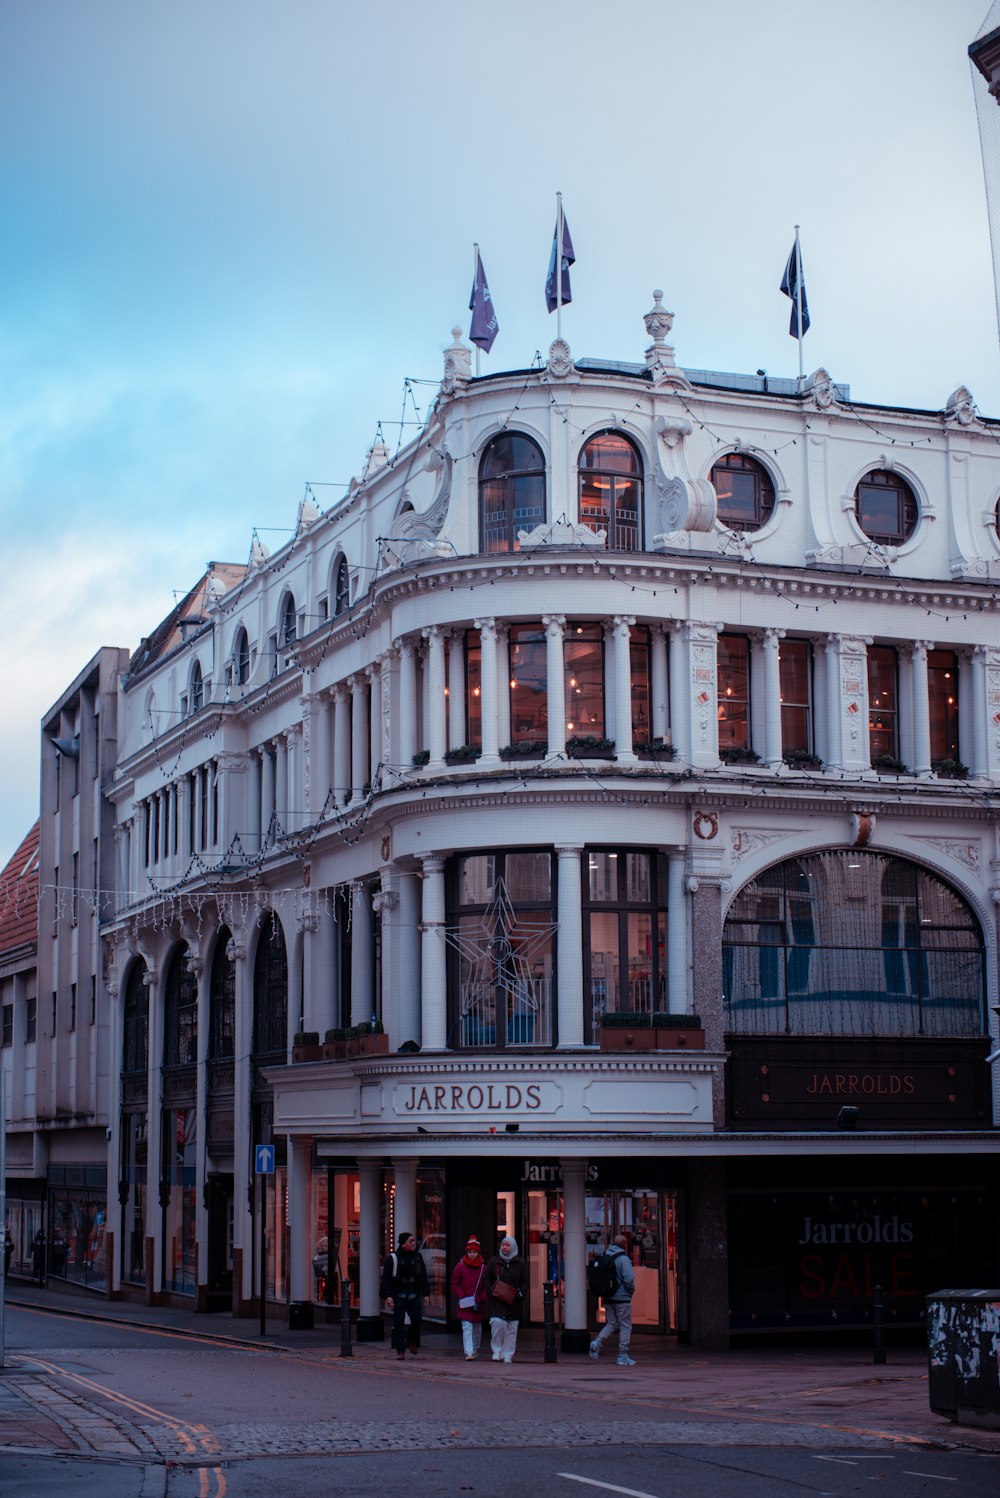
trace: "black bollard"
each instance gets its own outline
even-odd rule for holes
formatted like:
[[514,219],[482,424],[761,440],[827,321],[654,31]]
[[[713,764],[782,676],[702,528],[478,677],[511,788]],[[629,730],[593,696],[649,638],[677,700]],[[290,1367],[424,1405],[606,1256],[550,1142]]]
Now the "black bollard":
[[876,1285],[874,1291],[873,1314],[874,1337],[873,1364],[881,1365],[886,1363],[886,1354],[884,1336],[882,1290],[881,1285]]
[[340,1312],[341,1342],[340,1357],[351,1357],[353,1354],[351,1328],[351,1280],[344,1278],[341,1282]]
[[545,1364],[557,1362],[555,1331],[554,1300],[554,1283],[550,1280],[546,1280],[543,1286],[544,1346],[544,1360]]

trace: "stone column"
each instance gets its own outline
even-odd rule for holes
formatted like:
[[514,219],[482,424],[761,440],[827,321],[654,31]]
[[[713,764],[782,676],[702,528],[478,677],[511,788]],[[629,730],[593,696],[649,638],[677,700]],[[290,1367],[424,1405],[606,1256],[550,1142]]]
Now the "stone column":
[[[721,890],[718,882],[692,876],[686,883],[691,897],[691,950],[698,955],[692,966],[692,986],[693,1012],[701,1017],[707,1051],[723,1052],[725,1023],[722,994],[722,937]],[[713,1111],[715,1128],[723,1128],[725,1121],[724,1079],[720,1071],[713,1078]]]
[[437,855],[429,855],[423,859],[423,901],[421,927],[421,985],[422,1047],[424,1051],[443,1051],[447,1049],[447,979],[446,946],[444,933],[445,903],[444,859]]
[[162,1238],[163,1206],[161,1196],[162,1168],[162,1076],[163,1028],[161,1006],[159,1002],[160,972],[153,963],[147,962],[146,974],[148,1006],[147,1142],[147,1188],[145,1237],[145,1304],[155,1304],[157,1295],[162,1287]]
[[651,691],[652,701],[650,734],[652,739],[666,739],[670,730],[668,684],[667,636],[663,626],[657,625],[651,628]]
[[380,1161],[364,1159],[358,1161],[360,1184],[359,1241],[359,1320],[357,1324],[358,1341],[382,1341],[383,1335],[379,1287],[381,1271],[381,1251],[380,1214],[382,1191],[382,1167]]
[[441,774],[445,767],[444,757],[447,746],[447,700],[445,692],[445,644],[443,632],[439,626],[433,625],[423,631],[423,636],[427,643],[427,698],[428,720],[425,730],[429,754],[428,771]]
[[498,735],[497,629],[495,618],[484,618],[475,621],[481,637],[481,701],[482,751],[479,763],[480,769],[496,768],[500,765]]
[[824,640],[825,667],[826,725],[821,754],[827,768],[842,768],[843,750],[841,738],[840,703],[839,636],[831,634]]
[[411,1040],[421,1043],[421,974],[422,960],[421,911],[421,879],[416,873],[406,871],[399,874],[397,1001],[398,1043]]
[[286,830],[291,831],[298,831],[305,823],[303,732],[301,724],[293,723],[286,730],[288,778],[286,809]]
[[253,1238],[254,1218],[250,1203],[251,1185],[251,1119],[250,1114],[253,1005],[252,971],[245,944],[234,935],[230,948],[234,971],[234,1308],[238,1312],[254,1296],[253,1273]]
[[934,648],[933,642],[917,640],[911,644],[911,681],[913,720],[913,773],[919,775],[930,774],[931,766],[929,683],[927,657],[928,651]]
[[973,731],[972,750],[969,769],[974,776],[984,776],[989,774],[989,710],[988,669],[989,651],[985,645],[977,645],[972,648],[971,658],[972,715]]
[[316,897],[310,923],[304,935],[304,974],[305,1006],[307,1019],[306,1028],[318,1030],[322,1041],[327,1030],[337,1026],[337,994],[333,923],[326,905],[326,892],[321,892]]
[[691,717],[687,685],[686,625],[678,623],[671,627],[667,638],[668,650],[668,679],[670,728],[671,740],[677,756],[689,761],[691,757]]
[[369,779],[373,792],[381,782],[382,770],[381,738],[382,740],[381,707],[381,662],[377,661],[365,669],[369,685]]
[[289,831],[289,791],[290,785],[289,762],[289,739],[287,734],[280,734],[276,741],[276,806],[278,821],[285,832]]
[[303,700],[304,712],[308,710],[309,734],[309,750],[308,755],[309,771],[308,802],[302,802],[308,814],[307,821],[313,823],[318,821],[324,809],[329,788],[330,762],[329,704],[327,698],[317,693]]
[[688,1224],[687,1243],[690,1268],[690,1329],[692,1346],[701,1350],[729,1350],[727,1224],[726,1201],[726,1168],[724,1160],[701,1159],[691,1173],[688,1197]]
[[719,763],[718,736],[718,690],[717,653],[718,629],[716,625],[690,621],[681,626],[677,652],[679,671],[670,673],[672,685],[679,676],[678,691],[684,697],[684,718],[688,741],[686,757],[694,768],[716,768]]
[[502,624],[497,626],[496,637],[497,709],[497,742],[501,747],[510,744],[512,739],[511,728],[510,653],[510,630],[508,625]]
[[668,1009],[671,1014],[683,1014],[689,1012],[688,990],[689,982],[688,929],[688,897],[685,875],[685,849],[681,846],[668,851],[667,930],[667,975]]
[[[251,755],[251,764],[248,788],[248,809],[247,824],[248,834],[244,850],[247,856],[253,858],[259,855],[262,845],[262,801],[263,797],[262,776],[262,756],[260,750],[252,750]],[[179,832],[183,840],[188,818],[186,781],[182,781],[179,788],[178,813],[180,819]]]
[[636,763],[633,749],[632,720],[630,632],[635,623],[635,616],[615,616],[613,623],[615,645],[614,660],[615,682],[615,723],[616,759],[619,764]]
[[311,1160],[312,1154],[312,1138],[288,1135],[287,1140],[289,1241],[289,1291],[290,1303],[308,1306],[307,1325],[311,1327],[313,1319],[312,1296],[311,1190],[312,1180]]
[[196,1306],[200,1309],[207,1309],[208,1247],[208,1213],[205,1201],[207,1138],[207,1068],[210,1025],[210,996],[211,964],[192,954],[189,948],[188,968],[197,978],[196,1109],[197,1144],[195,1192],[195,1230],[197,1261],[196,1276]]
[[416,1190],[417,1160],[412,1158],[399,1158],[393,1157],[391,1161],[394,1173],[395,1193],[394,1209],[395,1229],[394,1249],[400,1231],[410,1231],[419,1239],[417,1221],[417,1195]]
[[578,1048],[584,1044],[584,1011],[582,937],[581,845],[557,846],[557,960],[558,989],[557,1006],[558,1045],[560,1049]]
[[352,693],[351,709],[351,774],[352,804],[359,807],[365,799],[365,785],[368,780],[368,759],[369,731],[367,707],[367,684],[363,674],[355,674],[347,680]]
[[406,638],[396,641],[400,662],[399,695],[399,773],[405,775],[413,771],[413,757],[416,752],[417,704],[417,684],[414,644]]
[[564,1326],[561,1341],[563,1351],[567,1353],[581,1353],[587,1350],[590,1340],[587,1319],[587,1297],[586,1276],[587,1254],[585,1211],[585,1180],[587,1165],[586,1160],[565,1158],[560,1161],[562,1176],[564,1217],[563,1244],[565,1268]]
[[764,680],[764,760],[769,767],[775,768],[782,763],[783,753],[781,713],[781,695],[779,658],[780,640],[784,638],[785,631],[773,628],[763,630],[762,640]]
[[347,804],[351,787],[350,722],[349,704],[346,686],[340,683],[334,690],[333,696],[334,708],[334,758],[333,785],[335,804],[341,807]]
[[370,1021],[374,1007],[373,976],[372,929],[371,914],[367,892],[363,884],[357,882],[352,885],[351,998],[351,1024],[356,1025]]
[[564,755],[566,746],[566,719],[564,651],[564,637],[565,615],[544,615],[542,621],[546,637],[548,756]]
[[467,742],[465,683],[465,630],[456,629],[449,635],[448,655],[448,749],[462,748]]

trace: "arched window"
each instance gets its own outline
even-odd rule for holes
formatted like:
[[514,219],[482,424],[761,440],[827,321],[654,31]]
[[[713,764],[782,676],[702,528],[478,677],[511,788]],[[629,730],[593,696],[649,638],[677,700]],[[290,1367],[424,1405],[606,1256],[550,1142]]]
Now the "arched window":
[[621,433],[608,430],[593,437],[584,447],[580,459],[579,484],[579,517],[581,523],[594,531],[606,530],[608,550],[636,550],[641,548],[642,486],[642,467],[638,452],[631,441]]
[[188,966],[188,947],[185,942],[175,951],[167,973],[164,1006],[164,1068],[194,1066],[197,1059],[197,979]]
[[282,608],[279,633],[279,642],[281,650],[286,650],[293,646],[297,638],[297,622],[295,602],[294,597],[289,593],[285,598]]
[[504,433],[490,441],[481,459],[479,488],[480,510],[480,542],[482,551],[488,553],[505,553],[519,550],[518,531],[535,529],[545,521],[545,466],[541,451],[531,439],[520,434]]
[[269,913],[262,923],[254,967],[253,1055],[258,1062],[267,1057],[285,1056],[287,1048],[288,967],[286,946],[281,924],[276,915]]
[[202,670],[199,662],[195,660],[192,667],[190,680],[189,695],[190,711],[194,713],[198,712],[204,704],[204,684]]
[[123,1035],[122,1072],[126,1075],[145,1074],[148,1066],[148,1005],[147,970],[145,962],[139,959],[130,968],[125,988],[123,1007]]
[[333,604],[333,612],[335,617],[344,613],[348,610],[350,603],[350,575],[346,557],[341,554],[337,560],[334,571]]
[[862,479],[855,492],[855,506],[858,523],[863,532],[875,542],[887,545],[898,545],[906,541],[915,531],[918,517],[917,501],[908,484],[895,473],[883,470],[873,470]]
[[229,944],[232,939],[229,929],[224,926],[219,932],[215,947],[210,978],[209,1013],[209,1038],[208,1055],[210,1061],[232,1059],[235,1051],[235,966],[228,953]]
[[851,848],[790,860],[763,873],[739,892],[726,919],[723,937],[724,997],[728,1030],[736,1034],[949,1037],[978,1036],[984,1033],[985,952],[979,922],[961,897],[945,881],[907,860]]
[[772,513],[774,505],[774,486],[768,473],[758,461],[742,453],[734,452],[723,457],[711,468],[710,479],[718,499],[718,520],[730,529],[743,532],[756,531],[766,524]]
[[234,684],[244,685],[248,682],[250,674],[250,646],[246,629],[241,626],[237,631],[234,640],[231,661],[231,679]]

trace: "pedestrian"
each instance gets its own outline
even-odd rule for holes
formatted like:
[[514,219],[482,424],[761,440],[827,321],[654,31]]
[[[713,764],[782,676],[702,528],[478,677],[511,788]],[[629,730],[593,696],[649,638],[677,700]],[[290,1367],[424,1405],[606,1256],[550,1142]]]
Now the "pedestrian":
[[624,1367],[636,1366],[629,1354],[632,1329],[632,1297],[636,1286],[633,1266],[626,1252],[627,1240],[623,1235],[618,1235],[604,1254],[592,1264],[589,1276],[591,1287],[603,1301],[605,1313],[605,1324],[590,1343],[589,1355],[594,1361],[599,1357],[603,1344],[617,1329],[619,1337],[617,1366]]
[[44,1283],[45,1273],[45,1240],[44,1231],[40,1229],[36,1232],[32,1245],[32,1271],[33,1279],[40,1283]]
[[15,1246],[13,1238],[8,1228],[4,1229],[4,1275],[5,1279],[9,1275],[11,1262]]
[[491,1257],[484,1275],[487,1308],[490,1320],[492,1360],[512,1363],[515,1350],[526,1275],[524,1261],[519,1257],[517,1241],[507,1234],[501,1241],[498,1254]]
[[475,1360],[481,1346],[482,1326],[486,1318],[486,1294],[483,1284],[485,1266],[479,1239],[473,1235],[468,1238],[463,1255],[454,1267],[451,1278],[451,1289],[458,1302],[458,1317],[461,1322],[465,1360]]
[[[398,1234],[397,1251],[389,1254],[384,1263],[379,1294],[393,1314],[392,1346],[396,1349],[397,1359],[404,1359],[407,1348],[414,1357],[419,1352],[423,1305],[423,1299],[430,1294],[427,1273],[423,1258],[417,1250],[415,1236],[406,1230]],[[409,1329],[405,1326],[408,1317]]]

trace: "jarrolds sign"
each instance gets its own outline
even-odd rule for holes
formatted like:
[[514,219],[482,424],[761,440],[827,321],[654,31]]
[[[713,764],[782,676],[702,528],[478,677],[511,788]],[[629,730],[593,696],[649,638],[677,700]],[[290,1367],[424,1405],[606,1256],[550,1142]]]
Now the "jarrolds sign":
[[924,1127],[985,1127],[990,1123],[988,1080],[983,1040],[909,1039],[896,1042],[843,1039],[727,1036],[731,1057],[728,1067],[727,1101],[732,1126],[791,1128],[835,1128],[842,1106],[857,1107],[857,1129],[912,1125]]
[[494,1115],[515,1117],[549,1115],[559,1108],[561,1101],[561,1088],[555,1083],[544,1081],[505,1080],[501,1079],[485,1082],[398,1082],[394,1088],[393,1105],[396,1116],[447,1118]]

